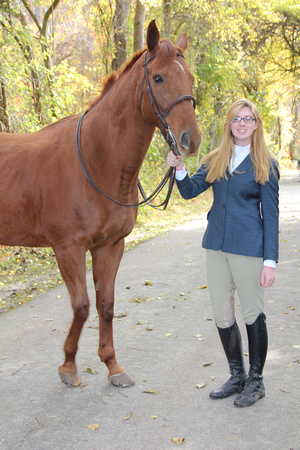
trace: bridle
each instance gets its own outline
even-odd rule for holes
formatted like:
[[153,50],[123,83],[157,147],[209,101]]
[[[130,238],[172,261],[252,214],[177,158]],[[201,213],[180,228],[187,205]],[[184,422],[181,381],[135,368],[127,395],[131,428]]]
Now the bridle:
[[[194,109],[195,109],[196,102],[194,97],[190,95],[183,95],[174,100],[167,108],[163,111],[159,105],[155,97],[152,89],[150,84],[148,71],[146,66],[158,55],[154,54],[147,61],[147,51],[145,55],[143,67],[144,67],[144,75],[142,83],[141,93],[140,100],[140,109],[141,111],[143,92],[143,88],[144,80],[146,80],[146,86],[150,101],[154,109],[155,113],[159,120],[161,124],[160,130],[164,138],[175,155],[177,155],[177,143],[170,128],[170,127],[166,121],[166,115],[170,112],[172,108],[180,102],[186,100],[192,100]],[[177,52],[177,56],[180,56],[184,58],[183,54]]]
[[[78,122],[76,130],[76,146],[77,152],[82,169],[89,183],[100,193],[117,204],[121,206],[132,208],[136,208],[147,204],[156,209],[161,209],[165,210],[170,199],[174,183],[176,168],[174,167],[170,167],[163,179],[151,195],[147,197],[143,189],[139,180],[138,181],[138,186],[143,199],[141,202],[134,204],[125,204],[118,201],[113,198],[100,189],[95,183],[89,173],[84,161],[81,146],[81,130],[83,119],[87,111],[82,115],[80,116]],[[188,95],[182,95],[175,100],[163,111],[159,105],[154,95],[150,84],[148,71],[147,68],[148,63],[156,57],[156,54],[152,55],[147,61],[147,52],[146,52],[143,66],[144,68],[144,73],[141,90],[140,101],[140,111],[142,106],[143,86],[146,79],[146,86],[150,101],[161,124],[160,130],[163,136],[173,153],[177,156],[177,142],[166,120],[167,115],[175,105],[184,100],[192,100],[194,109],[196,104],[194,96]],[[157,197],[167,183],[169,179],[168,191],[165,199],[161,204],[157,205],[152,204],[151,201]],[[185,57],[181,53],[177,53],[177,56]]]

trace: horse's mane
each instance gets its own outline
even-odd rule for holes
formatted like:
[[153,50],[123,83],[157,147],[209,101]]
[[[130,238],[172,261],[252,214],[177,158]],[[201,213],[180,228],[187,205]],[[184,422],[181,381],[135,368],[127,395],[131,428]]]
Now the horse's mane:
[[91,109],[102,100],[102,99],[111,89],[114,85],[122,76],[123,75],[129,71],[145,51],[146,50],[141,50],[137,52],[136,52],[129,61],[125,62],[121,67],[119,71],[114,70],[106,79],[104,79],[102,92],[98,98],[94,100],[88,109],[89,110]]
[[[140,50],[133,55],[131,59],[122,65],[119,71],[114,71],[104,80],[103,84],[103,88],[100,96],[93,101],[87,111],[88,111],[95,107],[112,88],[119,79],[132,68],[137,61],[142,55],[147,50]],[[174,60],[178,51],[181,53],[180,49],[175,47],[169,40],[163,40],[159,42],[159,46],[155,60],[155,67],[158,69],[164,66],[170,65]]]

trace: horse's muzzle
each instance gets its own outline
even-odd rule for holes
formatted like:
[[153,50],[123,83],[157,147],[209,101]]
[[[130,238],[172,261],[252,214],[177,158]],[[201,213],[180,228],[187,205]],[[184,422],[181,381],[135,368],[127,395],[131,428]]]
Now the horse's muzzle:
[[198,151],[198,149],[201,143],[201,133],[199,136],[199,140],[198,138],[196,143],[192,138],[191,133],[187,131],[184,131],[180,136],[180,146],[183,150],[183,156],[186,155],[196,155]]

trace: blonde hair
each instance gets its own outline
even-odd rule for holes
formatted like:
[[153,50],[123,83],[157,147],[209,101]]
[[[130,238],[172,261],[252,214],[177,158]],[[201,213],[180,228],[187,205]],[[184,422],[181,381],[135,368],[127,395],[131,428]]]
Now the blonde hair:
[[256,178],[256,182],[263,184],[269,179],[269,173],[273,166],[271,163],[272,159],[272,156],[265,141],[262,119],[257,109],[253,103],[247,99],[240,99],[231,105],[226,116],[223,129],[224,129],[223,139],[220,146],[211,152],[202,159],[201,164],[206,166],[207,172],[206,181],[212,183],[215,181],[220,181],[221,178],[226,177],[226,172],[228,168],[230,173],[230,158],[235,155],[234,148],[234,141],[230,125],[234,118],[242,107],[249,107],[255,119],[258,126],[251,136],[250,155],[255,171]]

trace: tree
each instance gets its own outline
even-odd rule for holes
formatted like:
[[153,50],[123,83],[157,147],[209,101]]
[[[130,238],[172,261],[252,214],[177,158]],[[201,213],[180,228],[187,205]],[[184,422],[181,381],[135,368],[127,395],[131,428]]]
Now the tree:
[[43,64],[46,70],[46,75],[50,96],[50,110],[53,117],[56,117],[53,87],[53,80],[51,70],[51,49],[49,39],[48,26],[50,17],[57,6],[60,0],[54,0],[45,12],[41,25],[36,15],[26,0],[21,0],[22,4],[32,20],[31,23],[19,4],[5,0],[1,0],[0,7],[1,16],[0,22],[5,32],[11,35],[17,44],[23,56],[26,66],[26,71],[30,74],[32,89],[32,97],[34,110],[41,124],[44,124],[41,101],[41,93],[39,61],[36,59],[34,50],[35,46],[35,39],[31,32],[31,28],[32,22],[36,25],[39,35],[39,42],[43,60]]
[[170,39],[171,37],[171,0],[163,0],[163,7],[164,27],[164,37]]
[[112,70],[118,70],[122,64],[126,62],[127,57],[126,32],[127,17],[129,10],[130,4],[130,0],[116,0],[116,8],[114,17],[113,21],[114,33],[115,55],[112,64]]
[[11,131],[9,116],[7,110],[7,102],[6,93],[5,80],[2,74],[2,68],[1,59],[0,62],[0,131],[4,131],[9,132]]
[[134,52],[144,48],[144,33],[145,13],[145,6],[139,1],[141,0],[136,0],[136,3],[134,19]]

